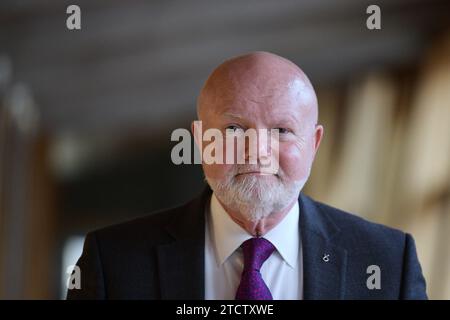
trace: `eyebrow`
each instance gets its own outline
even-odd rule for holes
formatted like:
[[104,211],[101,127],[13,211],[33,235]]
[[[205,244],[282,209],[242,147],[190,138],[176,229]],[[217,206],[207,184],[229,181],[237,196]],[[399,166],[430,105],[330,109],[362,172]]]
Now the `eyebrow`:
[[244,117],[241,116],[241,115],[231,112],[224,112],[223,115],[227,117],[234,118],[238,119],[245,120]]
[[[283,121],[284,122],[288,125],[286,126],[293,126],[298,125],[298,121],[291,115],[288,114],[280,118],[273,119],[273,123],[275,123],[277,125],[282,125]],[[222,114],[227,117],[244,121],[246,121],[246,119],[242,116],[239,114],[227,111]]]

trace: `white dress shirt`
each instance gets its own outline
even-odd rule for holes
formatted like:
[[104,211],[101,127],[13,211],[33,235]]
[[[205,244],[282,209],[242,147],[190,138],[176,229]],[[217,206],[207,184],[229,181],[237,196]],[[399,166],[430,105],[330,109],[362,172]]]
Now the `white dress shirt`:
[[[235,299],[236,291],[239,285],[243,268],[243,255],[240,247],[243,242],[253,236],[232,220],[213,193],[210,201],[206,208],[205,241],[205,300],[228,300]],[[302,255],[299,230],[299,206],[297,201],[281,222],[263,236],[273,244],[276,249],[268,259],[263,264],[260,271],[263,279],[270,290],[274,299],[278,300],[287,299],[303,299],[303,274]]]

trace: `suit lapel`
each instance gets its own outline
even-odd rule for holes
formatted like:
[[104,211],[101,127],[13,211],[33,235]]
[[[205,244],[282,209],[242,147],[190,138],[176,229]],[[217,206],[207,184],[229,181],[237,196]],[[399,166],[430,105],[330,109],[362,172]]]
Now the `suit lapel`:
[[[172,237],[174,241],[157,246],[157,253],[161,295],[161,299],[204,299],[204,252],[205,240],[204,236],[205,218],[205,208],[212,191],[207,187],[202,195],[177,212],[167,227],[167,231]],[[347,264],[347,250],[333,244],[333,238],[338,236],[340,230],[320,208],[316,202],[302,194],[299,198],[300,214],[300,231],[302,240],[304,289],[303,294],[305,300],[316,299],[343,299],[345,290],[345,276]]]
[[300,211],[300,230],[302,241],[303,260],[304,300],[317,299],[343,299],[345,290],[345,277],[347,261],[347,251],[339,246],[334,245],[332,239],[338,236],[340,230],[328,217],[313,200],[301,194],[299,199]]
[[167,231],[172,237],[174,241],[157,246],[157,253],[161,295],[161,299],[204,299],[204,258],[205,234],[204,230],[205,226],[205,206],[211,193],[208,187],[199,197],[180,209],[173,217],[167,227]]

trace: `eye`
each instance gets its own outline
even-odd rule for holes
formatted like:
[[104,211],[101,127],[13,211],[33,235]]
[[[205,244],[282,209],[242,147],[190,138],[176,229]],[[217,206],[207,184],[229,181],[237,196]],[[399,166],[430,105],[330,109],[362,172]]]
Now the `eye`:
[[229,130],[230,130],[234,132],[239,132],[243,130],[240,126],[236,125],[230,125],[226,127],[227,132]]
[[286,128],[275,128],[275,130],[278,130],[279,134],[286,134],[290,133],[290,130]]

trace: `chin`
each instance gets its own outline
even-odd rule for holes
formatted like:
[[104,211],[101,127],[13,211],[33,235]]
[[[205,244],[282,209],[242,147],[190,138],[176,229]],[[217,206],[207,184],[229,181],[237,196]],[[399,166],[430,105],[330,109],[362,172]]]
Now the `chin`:
[[271,174],[239,174],[227,180],[218,180],[205,177],[215,194],[221,202],[232,210],[240,213],[251,221],[257,221],[281,210],[288,206],[298,194],[303,186],[306,179],[288,185],[284,185],[282,180],[277,175]]

